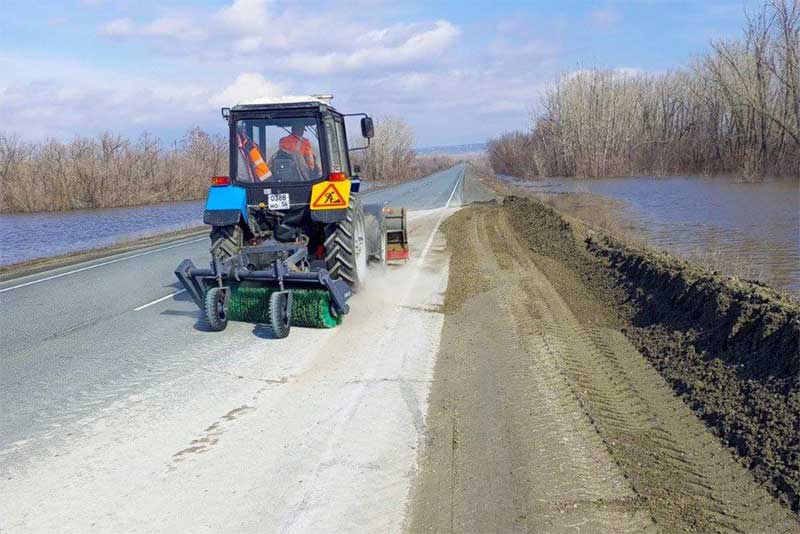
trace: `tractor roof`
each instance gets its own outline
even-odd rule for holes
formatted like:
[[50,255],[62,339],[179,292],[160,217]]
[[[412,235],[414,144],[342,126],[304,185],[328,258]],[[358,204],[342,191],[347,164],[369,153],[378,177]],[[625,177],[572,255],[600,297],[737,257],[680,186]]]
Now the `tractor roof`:
[[285,108],[319,107],[321,104],[332,108],[331,101],[333,95],[309,95],[307,96],[294,96],[264,97],[246,100],[238,102],[233,109]]

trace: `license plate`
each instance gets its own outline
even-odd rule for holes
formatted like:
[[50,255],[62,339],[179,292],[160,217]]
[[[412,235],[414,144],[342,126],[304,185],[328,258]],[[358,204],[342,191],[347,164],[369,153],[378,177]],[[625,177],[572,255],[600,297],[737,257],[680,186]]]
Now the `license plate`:
[[281,194],[268,194],[268,208],[272,210],[286,210],[290,208],[290,197],[288,193]]

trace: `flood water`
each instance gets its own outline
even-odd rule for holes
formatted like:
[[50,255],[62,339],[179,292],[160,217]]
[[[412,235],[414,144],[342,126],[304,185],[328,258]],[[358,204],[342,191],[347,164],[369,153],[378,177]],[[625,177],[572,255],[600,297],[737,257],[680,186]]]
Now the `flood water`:
[[159,204],[135,207],[48,213],[0,215],[0,266],[33,259],[93,249],[129,240],[193,227],[202,225],[203,201]]
[[[95,249],[131,240],[204,225],[202,218],[205,200],[185,202],[165,203],[144,206],[49,213],[17,214],[0,214],[0,266],[41,258]],[[361,185],[362,192],[375,188],[374,182],[363,181]]]
[[[632,225],[634,234],[652,246],[659,247],[686,258],[704,262],[729,273],[761,280],[775,287],[800,295],[800,180],[770,180],[759,183],[740,183],[725,177],[608,178],[588,180],[552,179],[520,181],[510,177],[500,178],[538,193],[587,192],[622,201],[621,218]],[[194,201],[135,207],[53,213],[0,215],[0,265],[96,248],[128,240],[202,225],[203,201]]]
[[760,183],[740,183],[729,177],[661,177],[608,178],[587,180],[565,179],[549,179],[524,182],[504,177],[502,178],[540,193],[583,192],[605,196],[622,202],[622,218],[632,223],[635,234],[649,244],[687,258],[710,264],[723,271],[759,279],[775,287],[800,295],[800,181],[785,179],[768,180]]

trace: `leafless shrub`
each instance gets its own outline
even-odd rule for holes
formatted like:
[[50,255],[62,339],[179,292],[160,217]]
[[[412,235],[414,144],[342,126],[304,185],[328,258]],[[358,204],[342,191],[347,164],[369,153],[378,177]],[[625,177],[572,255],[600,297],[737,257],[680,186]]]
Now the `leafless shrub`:
[[371,141],[369,148],[357,156],[357,161],[361,166],[363,179],[390,182],[399,182],[414,177],[414,166],[415,154],[413,150],[414,136],[412,128],[400,119],[388,117],[376,120],[374,137]]
[[519,132],[505,133],[499,138],[488,143],[487,149],[492,167],[496,173],[528,178],[541,174],[536,164],[535,151],[535,145],[531,134]]
[[416,154],[413,149],[414,137],[412,128],[401,119],[389,117],[376,120],[375,129],[375,136],[371,141],[370,146],[366,151],[353,153],[353,161],[361,166],[363,179],[392,183],[400,182],[431,174],[455,165],[456,160],[447,156],[438,155],[422,156]]
[[0,211],[9,212],[51,211],[136,205],[159,202],[203,198],[211,176],[225,173],[227,168],[227,143],[223,137],[211,136],[196,128],[190,131],[178,142],[168,147],[151,135],[145,134],[133,142],[107,132],[95,138],[77,138],[67,144],[53,139],[34,144],[24,143],[13,137],[0,134]]
[[417,177],[426,176],[454,166],[457,162],[457,160],[449,156],[443,155],[431,155],[425,156],[415,155],[415,156],[412,166],[413,169],[412,178]]
[[505,135],[489,144],[489,151],[495,170],[523,177],[546,176],[576,176],[591,177],[611,175],[697,173],[737,173],[745,179],[757,179],[766,174],[799,175],[800,168],[800,8],[794,0],[770,0],[756,15],[748,15],[743,36],[737,40],[712,42],[710,53],[697,61],[687,70],[653,76],[606,70],[585,70],[563,77],[543,98],[533,116],[530,132]]
[[472,168],[476,175],[481,178],[494,180],[496,177],[495,172],[491,163],[488,153],[481,153],[464,159],[472,166]]

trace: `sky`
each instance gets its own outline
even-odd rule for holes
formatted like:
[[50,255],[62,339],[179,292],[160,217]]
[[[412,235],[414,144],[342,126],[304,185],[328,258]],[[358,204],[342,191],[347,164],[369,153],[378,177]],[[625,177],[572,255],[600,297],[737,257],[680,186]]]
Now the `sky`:
[[482,142],[503,132],[529,127],[530,113],[543,91],[561,76],[582,68],[598,67],[657,73],[682,67],[707,50],[710,40],[738,37],[751,0],[713,0],[543,1],[535,0],[453,1],[356,0],[351,2],[256,0],[35,0],[0,0],[0,132],[30,140],[67,139],[110,131],[135,138],[147,131],[170,143],[195,125],[214,133],[225,132],[219,109],[244,99],[271,96],[332,93],[338,110],[401,118],[413,126],[417,147]]

